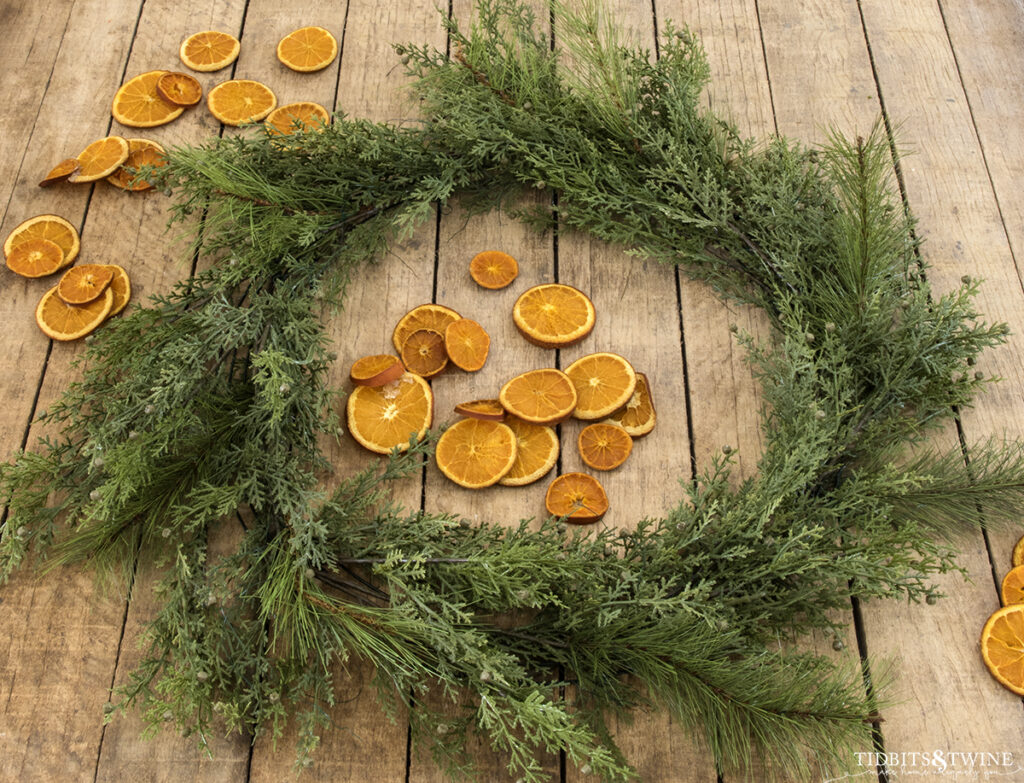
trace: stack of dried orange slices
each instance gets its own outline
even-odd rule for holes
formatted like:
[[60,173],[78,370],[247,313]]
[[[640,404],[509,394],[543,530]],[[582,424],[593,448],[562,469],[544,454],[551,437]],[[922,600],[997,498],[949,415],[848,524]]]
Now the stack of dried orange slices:
[[115,134],[92,142],[74,158],[68,158],[61,161],[39,182],[39,187],[48,187],[60,182],[89,183],[104,179],[110,184],[120,189],[131,192],[150,190],[153,184],[138,175],[143,166],[155,168],[166,165],[165,150],[159,143],[148,139],[138,138],[126,139]]
[[1011,570],[1006,573],[1001,585],[1001,599],[1003,606],[995,611],[986,622],[981,633],[980,648],[983,660],[993,677],[1001,684],[1016,694],[1024,696],[1024,536],[1013,548]]

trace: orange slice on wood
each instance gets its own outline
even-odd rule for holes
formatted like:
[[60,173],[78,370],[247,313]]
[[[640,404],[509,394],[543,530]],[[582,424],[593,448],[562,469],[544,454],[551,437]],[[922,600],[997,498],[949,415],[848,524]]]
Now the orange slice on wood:
[[68,182],[77,183],[83,183],[95,181],[106,177],[114,172],[127,160],[129,153],[129,145],[126,139],[116,135],[103,138],[89,144],[77,157],[79,164],[79,171],[68,177]]
[[240,42],[234,36],[218,31],[203,31],[194,34],[185,39],[179,48],[179,56],[182,62],[190,69],[200,72],[210,72],[222,69],[234,62],[240,52]]
[[480,252],[471,259],[469,268],[472,279],[483,288],[495,290],[508,286],[518,275],[518,264],[515,258],[505,252],[494,250]]
[[182,72],[166,72],[156,82],[155,87],[157,94],[165,101],[175,106],[188,107],[198,104],[202,97],[202,87],[199,81],[190,75]]
[[454,407],[454,411],[463,416],[485,420],[498,421],[504,421],[506,418],[506,412],[498,399],[480,399],[471,401],[459,403]]
[[529,289],[518,298],[513,307],[514,324],[529,342],[547,348],[566,346],[582,340],[592,331],[595,321],[595,307],[586,295],[571,286],[560,284],[542,284]]
[[77,158],[68,158],[57,164],[39,183],[39,187],[47,187],[65,181],[80,169],[80,165]]
[[413,308],[400,319],[394,330],[392,337],[393,343],[399,354],[406,339],[411,333],[419,329],[431,329],[443,335],[449,323],[461,318],[460,314],[446,306],[427,303]]
[[60,246],[64,253],[63,266],[72,263],[77,256],[80,248],[80,241],[78,232],[72,224],[60,216],[49,214],[44,214],[27,219],[13,229],[5,240],[3,248],[5,255],[9,257],[14,247],[23,242],[32,239],[45,239],[53,242]]
[[578,402],[573,416],[582,420],[594,420],[607,417],[628,403],[634,393],[636,385],[636,373],[627,360],[615,353],[596,353],[579,358],[566,368],[565,373],[571,380],[578,394]]
[[448,363],[449,358],[445,350],[444,337],[439,333],[430,329],[419,329],[407,337],[401,351],[402,362],[407,370],[424,378],[433,378],[444,370]]
[[129,146],[129,154],[123,165],[105,179],[108,183],[123,190],[138,192],[152,189],[153,185],[150,181],[140,178],[137,173],[143,166],[160,167],[167,164],[165,149],[157,142],[146,139],[130,138],[128,142]]
[[276,52],[279,61],[287,67],[297,72],[311,72],[320,70],[328,66],[336,57],[338,50],[337,41],[331,33],[322,27],[309,26],[293,31],[279,41]]
[[378,387],[397,380],[404,374],[405,369],[397,356],[385,354],[363,356],[354,362],[350,369],[350,379],[355,385],[360,386]]
[[470,319],[459,319],[449,324],[444,333],[444,342],[447,353],[453,364],[465,371],[472,372],[480,370],[484,365],[488,355],[490,344],[490,337],[480,324]]
[[1004,605],[1024,602],[1024,564],[1013,568],[1004,576],[1001,586],[1001,598]]
[[513,431],[503,423],[471,418],[466,418],[458,421],[446,430],[438,440],[435,451],[437,464],[442,473],[458,485],[471,489],[478,489],[493,485],[509,472],[515,462],[517,445]]
[[1024,695],[1024,603],[1015,603],[1003,607],[995,611],[986,622],[981,634],[980,645],[983,659],[993,677],[1005,687],[1017,694]]
[[165,124],[177,118],[184,111],[184,107],[171,104],[161,98],[156,89],[157,81],[168,71],[162,70],[154,70],[136,76],[121,86],[116,93],[112,105],[112,115],[117,122],[128,127],[153,127]]
[[551,425],[566,420],[573,412],[577,403],[577,394],[572,382],[565,373],[553,368],[545,368],[525,372],[508,381],[500,390],[499,400],[507,412],[529,423]]
[[573,472],[560,475],[549,485],[545,499],[545,507],[550,515],[565,518],[567,522],[575,524],[591,524],[600,520],[608,510],[608,498],[601,484],[596,478],[584,473]]
[[109,265],[85,264],[70,268],[62,277],[57,286],[58,296],[68,304],[81,305],[86,304],[100,297],[113,280],[115,272]]
[[1013,567],[1024,565],[1024,536],[1022,536],[1014,546],[1011,557],[1011,562]]
[[621,427],[633,438],[640,438],[650,433],[654,428],[656,421],[656,414],[648,378],[642,373],[636,372],[636,386],[633,394],[625,406],[616,411],[607,419],[607,423],[616,424]]
[[9,269],[19,275],[28,278],[38,278],[52,274],[64,266],[64,251],[58,244],[49,240],[36,238],[23,241],[16,245],[5,259]]
[[37,307],[35,315],[37,324],[46,335],[57,341],[70,341],[83,337],[95,330],[109,316],[113,302],[113,294],[109,288],[98,298],[87,304],[81,305],[71,305],[61,300],[56,286],[44,294]]
[[259,121],[265,118],[277,105],[276,97],[269,87],[257,81],[242,79],[224,81],[212,88],[207,95],[207,105],[212,115],[225,125],[235,126]]
[[557,434],[553,427],[531,424],[514,417],[508,417],[505,424],[514,432],[517,444],[517,455],[512,467],[498,482],[503,486],[523,486],[537,481],[549,472],[556,464],[559,453],[559,442]]
[[131,287],[130,280],[126,272],[121,266],[114,264],[109,264],[108,266],[113,272],[113,277],[108,289],[113,293],[113,302],[111,310],[108,317],[112,317],[120,313],[127,305],[131,296]]
[[267,117],[265,122],[268,132],[274,135],[289,135],[299,131],[322,130],[330,121],[330,115],[326,108],[317,103],[305,101],[287,104],[274,109]]
[[606,471],[615,469],[624,463],[631,453],[633,445],[632,439],[624,429],[614,424],[594,423],[583,428],[578,435],[578,447],[581,458],[585,464],[594,469]]
[[379,387],[357,386],[350,395],[347,402],[347,419],[349,431],[358,443],[373,452],[386,454],[395,449],[408,451],[410,440],[421,440],[425,435],[433,418],[433,396],[427,381],[412,373],[405,373],[397,380]]

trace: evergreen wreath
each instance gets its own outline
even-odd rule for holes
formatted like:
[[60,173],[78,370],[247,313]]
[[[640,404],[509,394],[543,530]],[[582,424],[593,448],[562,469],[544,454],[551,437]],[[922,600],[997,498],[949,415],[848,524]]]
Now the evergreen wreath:
[[[607,715],[654,703],[704,743],[727,775],[760,763],[809,777],[808,758],[828,769],[849,764],[849,749],[869,746],[877,686],[857,669],[780,644],[832,625],[851,597],[935,600],[928,576],[956,568],[954,538],[961,530],[1023,513],[1024,455],[1018,444],[971,444],[969,470],[960,451],[938,455],[921,444],[971,400],[985,380],[970,369],[981,350],[1005,341],[1006,327],[985,324],[973,308],[974,280],[941,297],[931,293],[908,210],[889,185],[894,150],[883,127],[853,142],[834,135],[817,151],[777,137],[755,143],[699,104],[709,73],[701,48],[686,30],[666,26],[659,58],[620,44],[592,4],[577,11],[555,3],[556,48],[519,0],[481,0],[471,32],[448,21],[452,54],[412,45],[395,47],[415,81],[426,119],[404,128],[339,117],[329,129],[282,138],[256,133],[173,150],[168,167],[145,173],[176,194],[175,219],[184,223],[202,270],[98,333],[87,349],[81,378],[42,417],[59,433],[0,468],[0,491],[10,510],[0,549],[4,578],[32,553],[52,564],[88,561],[104,573],[128,570],[139,555],[164,565],[160,611],[145,631],[148,651],[110,712],[137,703],[151,723],[204,737],[216,728],[277,735],[290,718],[301,726],[300,760],[314,749],[332,693],[332,665],[360,655],[374,664],[381,700],[392,710],[405,703],[415,738],[451,773],[471,771],[466,735],[481,734],[523,780],[542,780],[541,751],[563,751],[569,761],[610,781],[632,774],[606,728]],[[764,344],[740,334],[763,389],[765,446],[757,477],[731,483],[728,454],[688,487],[688,500],[630,531],[575,531],[554,519],[511,526],[401,509],[390,501],[389,483],[420,470],[433,441],[427,438],[324,491],[317,476],[330,468],[317,438],[337,436],[336,391],[326,381],[333,360],[320,317],[324,301],[338,306],[361,268],[456,196],[481,211],[531,187],[553,189],[558,204],[519,214],[538,226],[580,230],[685,270],[727,299],[763,308],[775,330]],[[228,552],[209,546],[210,535],[238,519],[245,529]],[[434,687],[444,703],[421,698]]]

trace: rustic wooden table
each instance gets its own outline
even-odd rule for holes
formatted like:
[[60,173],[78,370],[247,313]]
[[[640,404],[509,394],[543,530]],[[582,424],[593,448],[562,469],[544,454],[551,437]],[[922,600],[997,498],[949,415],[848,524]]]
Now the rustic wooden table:
[[[866,132],[880,114],[900,129],[899,142],[914,153],[902,158],[898,180],[919,219],[932,282],[941,292],[966,273],[986,280],[978,304],[988,320],[1008,321],[1014,333],[1010,345],[983,358],[979,370],[1005,378],[960,419],[966,443],[994,436],[1024,437],[1024,293],[1015,257],[1024,247],[1024,5],[1014,0],[614,0],[615,19],[655,54],[656,32],[667,18],[686,23],[703,39],[714,73],[708,100],[750,135],[786,134],[808,142],[821,141],[830,125],[849,135]],[[184,35],[217,28],[240,36],[242,52],[233,68],[200,77],[205,89],[231,76],[264,80],[284,103],[307,98],[356,116],[399,122],[415,117],[391,43],[408,40],[446,45],[435,3],[416,0],[0,0],[5,43],[0,49],[0,195],[3,235],[29,215],[57,212],[81,228],[83,260],[123,264],[132,276],[136,302],[166,289],[188,269],[163,232],[168,201],[161,193],[128,195],[105,185],[36,188],[49,166],[108,133],[146,136],[171,145],[198,142],[223,130],[202,105],[166,126],[139,133],[111,121],[109,103],[120,82],[147,69],[178,68],[177,49]],[[600,315],[587,344],[560,352],[563,365],[581,352],[616,349],[652,378],[660,416],[658,429],[635,450],[628,470],[608,476],[609,525],[626,526],[679,500],[681,486],[725,444],[737,445],[743,474],[752,473],[759,450],[758,394],[728,325],[767,334],[757,313],[726,309],[702,287],[584,236],[537,236],[502,214],[466,220],[457,210],[445,210],[351,289],[346,311],[330,325],[340,353],[338,383],[352,357],[385,349],[392,324],[411,306],[433,299],[482,322],[495,339],[492,359],[480,374],[444,377],[435,383],[440,420],[457,400],[493,395],[501,381],[522,370],[551,364],[549,355],[518,338],[508,315],[514,297],[530,284],[558,279],[590,292]],[[138,658],[137,633],[155,609],[152,569],[141,563],[128,595],[99,591],[88,572],[63,568],[41,578],[24,572],[0,591],[0,781],[274,781],[292,778],[292,739],[213,738],[211,760],[189,740],[165,733],[145,741],[137,714],[103,727],[103,705]],[[1015,766],[998,768],[999,780],[1024,780],[1024,713],[1020,699],[995,684],[979,660],[976,637],[994,607],[1014,536],[966,539],[961,560],[972,581],[953,575],[939,580],[948,597],[931,607],[882,603],[851,607],[845,649],[835,654],[829,638],[817,643],[839,657],[893,662],[897,705],[884,711],[876,748],[862,748],[863,780],[876,776],[870,751],[1014,753]],[[48,284],[3,273],[0,438],[5,454],[32,443],[43,430],[31,420],[69,384],[80,345],[51,343],[33,324],[34,307]],[[407,724],[388,722],[377,707],[367,672],[354,665],[339,681],[334,723],[304,780],[415,781],[442,779],[432,764],[407,748]],[[651,714],[617,728],[617,737],[645,781],[716,781],[706,753],[664,715]],[[422,483],[402,487],[402,500],[477,518],[515,519],[540,513],[543,487],[473,493],[457,489],[431,468]],[[341,55],[328,70],[306,75],[286,71],[273,54],[280,36],[307,23],[329,28],[340,41]],[[514,286],[486,299],[468,282],[467,261],[474,252],[493,246],[518,256],[522,274]],[[888,768],[922,780],[981,780],[981,770],[927,767],[909,754]],[[367,462],[367,454],[348,442],[333,455],[341,473]],[[507,780],[499,758],[481,749],[482,780]],[[551,757],[551,780],[578,780],[578,772]],[[456,16],[468,17],[470,0],[452,0]],[[562,468],[575,469],[575,449],[566,449]],[[577,433],[567,424],[561,435],[569,443]],[[943,445],[957,442],[952,426]]]

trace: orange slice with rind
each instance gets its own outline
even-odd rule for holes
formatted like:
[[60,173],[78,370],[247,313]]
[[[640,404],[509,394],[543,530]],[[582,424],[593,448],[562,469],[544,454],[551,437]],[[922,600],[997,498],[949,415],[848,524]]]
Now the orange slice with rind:
[[493,290],[503,289],[516,279],[519,271],[518,264],[515,258],[505,252],[494,250],[487,250],[477,254],[471,259],[469,269],[472,279],[480,286],[486,289]]
[[86,304],[100,297],[113,280],[115,272],[109,265],[88,264],[70,267],[61,278],[57,287],[59,297],[69,304],[78,305]]
[[39,187],[48,187],[66,180],[80,169],[80,164],[77,158],[67,158],[56,165],[50,171],[39,183]]
[[114,264],[107,265],[113,272],[113,277],[108,289],[113,295],[113,302],[108,318],[116,315],[124,310],[131,298],[131,286],[129,277],[126,272],[120,265]]
[[505,423],[513,432],[516,438],[517,448],[516,459],[509,471],[500,479],[499,484],[506,486],[523,486],[535,482],[546,475],[555,467],[559,453],[559,440],[554,427],[531,424],[514,417],[508,417]]
[[157,81],[168,71],[164,70],[154,70],[137,75],[124,84],[117,90],[112,103],[112,115],[117,122],[124,126],[143,128],[154,127],[168,123],[179,117],[184,110],[184,106],[175,106],[162,99],[156,89]]
[[64,266],[64,250],[56,243],[47,239],[35,238],[18,243],[6,257],[6,263],[9,269],[22,277],[31,278],[40,278],[54,273]]
[[277,45],[276,52],[278,60],[287,67],[298,72],[314,72],[327,67],[336,57],[338,50],[337,41],[331,33],[322,27],[308,26],[296,30],[283,37]]
[[460,314],[454,310],[442,305],[427,303],[413,308],[400,319],[393,332],[392,340],[397,352],[401,354],[402,347],[407,337],[413,332],[420,329],[430,329],[443,335],[449,323],[461,318]]
[[1002,581],[1000,594],[1002,602],[1005,605],[1024,602],[1024,565],[1018,565],[1007,572]]
[[397,380],[379,387],[357,386],[347,398],[347,421],[349,430],[355,440],[370,451],[386,454],[396,449],[400,451],[408,451],[410,440],[419,441],[425,436],[433,418],[433,396],[429,384],[420,376],[406,372]]
[[588,466],[596,470],[608,471],[619,467],[628,459],[633,447],[633,440],[623,428],[613,424],[603,423],[593,423],[583,428],[578,435],[577,443],[581,459]]
[[580,341],[592,331],[595,321],[595,308],[590,299],[580,291],[570,286],[557,283],[550,283],[532,287],[519,296],[513,307],[513,320],[522,335],[531,343],[546,348],[564,347]]
[[81,305],[71,305],[61,299],[55,286],[45,293],[37,306],[35,315],[37,324],[46,335],[55,340],[62,341],[71,341],[86,336],[97,328],[109,316],[113,302],[113,294],[108,287],[100,297],[87,304]]
[[463,418],[443,432],[436,445],[435,456],[438,467],[444,475],[457,484],[470,489],[478,489],[494,485],[509,472],[515,462],[517,445],[516,438],[512,430],[503,423],[471,418]]
[[289,103],[276,108],[267,116],[264,122],[268,133],[275,135],[288,135],[304,131],[321,130],[330,123],[330,115],[326,108],[318,103],[307,101]]
[[127,141],[129,145],[129,155],[123,164],[113,173],[106,178],[107,183],[126,191],[139,192],[152,189],[153,184],[147,180],[140,178],[136,172],[145,166],[161,167],[167,164],[165,149],[155,141],[138,138],[131,138]]
[[78,232],[70,222],[59,216],[51,214],[43,214],[27,219],[13,229],[6,238],[3,246],[4,254],[9,257],[14,247],[22,242],[32,239],[45,239],[53,242],[60,246],[64,253],[63,266],[72,263],[77,256],[80,248],[80,241]]
[[636,372],[636,387],[629,401],[621,408],[608,417],[607,422],[620,426],[633,438],[640,438],[645,436],[653,430],[656,423],[656,412],[651,391],[649,379],[642,372]]
[[397,380],[404,374],[405,370],[399,358],[389,354],[378,354],[361,357],[354,362],[350,369],[350,380],[357,386],[379,387]]
[[1011,563],[1013,567],[1024,565],[1024,535],[1017,542],[1014,547],[1011,556]]
[[182,62],[190,69],[199,72],[213,72],[228,66],[235,61],[240,51],[240,43],[238,39],[229,34],[218,31],[202,31],[191,35],[184,40],[179,49],[179,56]]
[[202,86],[199,81],[192,76],[182,72],[168,72],[160,76],[155,85],[156,92],[163,100],[175,106],[190,107],[198,104],[202,97]]
[[447,365],[449,359],[445,349],[444,337],[439,333],[431,329],[420,329],[407,336],[401,351],[401,358],[406,370],[427,379],[432,378],[441,373]]
[[79,164],[79,170],[68,177],[67,181],[73,183],[88,183],[104,178],[116,171],[127,159],[129,155],[129,145],[127,140],[119,136],[113,135],[95,141],[89,144],[77,157]]
[[223,82],[213,87],[207,94],[207,105],[212,115],[225,125],[235,126],[261,121],[277,106],[277,100],[272,90],[261,82],[245,79],[235,79]]
[[572,415],[577,403],[577,394],[572,382],[566,374],[554,368],[543,368],[523,373],[513,378],[502,387],[499,394],[499,400],[507,412],[529,423],[545,425],[551,425],[564,421]]
[[590,421],[607,417],[628,403],[634,393],[636,385],[636,374],[629,362],[618,354],[602,352],[584,356],[571,363],[564,371],[571,380],[579,398],[573,415],[578,419]]
[[1015,603],[997,609],[989,618],[983,628],[980,640],[980,647],[983,660],[993,677],[1001,684],[1016,694],[1024,696],[1024,603]]
[[476,321],[464,318],[452,322],[446,328],[444,334],[444,343],[447,354],[452,363],[464,371],[473,372],[480,370],[486,362],[488,356],[490,344],[490,337],[484,328]]
[[498,399],[480,399],[459,403],[454,406],[454,411],[460,415],[468,417],[501,422],[506,419],[506,412]]
[[567,522],[581,525],[592,524],[600,520],[608,510],[608,499],[604,489],[597,479],[587,474],[578,472],[569,472],[556,477],[548,487],[545,498],[545,506],[548,513],[555,517],[563,518]]

